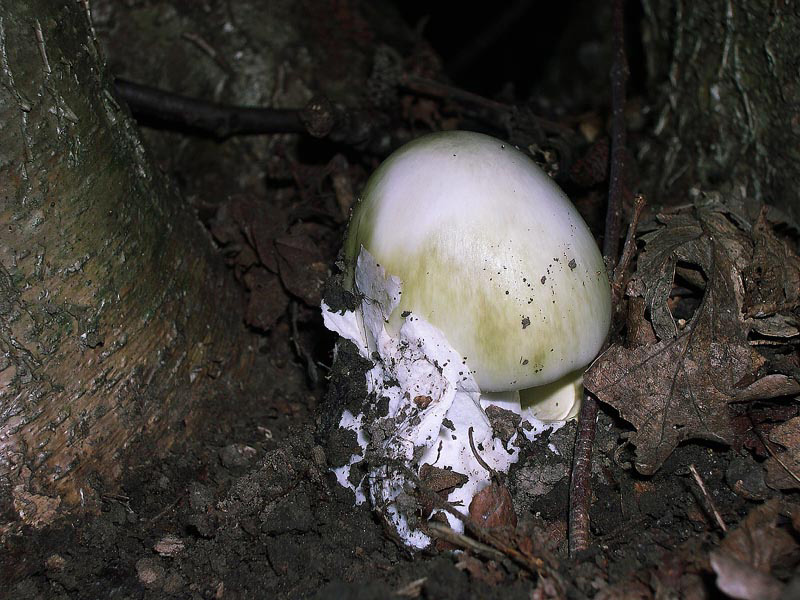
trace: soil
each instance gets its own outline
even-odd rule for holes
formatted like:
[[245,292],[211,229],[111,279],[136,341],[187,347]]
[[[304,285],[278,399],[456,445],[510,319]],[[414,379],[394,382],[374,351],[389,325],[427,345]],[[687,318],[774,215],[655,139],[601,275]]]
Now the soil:
[[[147,447],[131,452],[142,460],[128,467],[120,492],[107,494],[101,514],[62,522],[43,531],[29,531],[8,540],[4,554],[5,598],[255,598],[271,596],[293,598],[385,598],[406,589],[406,597],[439,598],[529,598],[537,579],[508,560],[493,565],[498,579],[488,582],[469,574],[460,555],[451,550],[411,553],[396,542],[366,506],[355,506],[352,493],[337,484],[328,467],[328,454],[315,433],[326,386],[309,387],[304,366],[292,357],[287,331],[279,327],[266,338],[258,359],[259,381],[250,391],[209,399],[214,416],[203,435],[174,450],[164,460],[148,456]],[[591,595],[595,586],[625,580],[633,572],[663,564],[665,555],[685,543],[702,544],[717,535],[684,465],[696,464],[725,518],[735,521],[748,511],[748,503],[728,489],[723,480],[734,453],[690,444],[678,450],[653,479],[636,478],[613,459],[621,429],[613,419],[603,414],[598,429],[592,520],[596,546],[575,562],[564,559],[570,455],[574,424],[538,440],[510,473],[509,485],[519,519],[546,533],[565,577],[573,579],[578,593]]]

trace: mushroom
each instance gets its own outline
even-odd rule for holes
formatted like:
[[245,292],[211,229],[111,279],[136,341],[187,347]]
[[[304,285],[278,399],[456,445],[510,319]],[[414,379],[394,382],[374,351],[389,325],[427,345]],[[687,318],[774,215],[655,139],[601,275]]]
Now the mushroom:
[[[425,465],[462,477],[462,483],[446,493],[449,503],[466,507],[477,492],[490,483],[490,472],[505,472],[519,458],[519,434],[531,438],[550,426],[542,421],[564,420],[576,411],[581,395],[583,370],[601,348],[610,323],[610,290],[602,258],[585,223],[560,189],[524,154],[499,140],[477,133],[455,131],[427,135],[398,149],[375,171],[353,213],[345,243],[345,282],[360,300],[355,310],[334,311],[322,302],[325,325],[353,343],[373,367],[366,373],[367,393],[359,412],[350,407],[341,413],[338,427],[353,431],[358,444],[347,463],[334,469],[338,482],[354,491],[357,504],[369,497],[409,546],[423,548],[431,542],[420,525],[408,470],[421,477]],[[486,410],[490,403],[521,414],[527,425],[496,434]],[[350,466],[362,464],[368,474],[356,483]],[[447,512],[450,526],[460,531],[464,524]]]
[[402,281],[402,294],[386,325],[389,334],[396,334],[406,318],[413,314],[438,328],[464,360],[482,392],[504,404],[520,402],[540,420],[564,419],[576,413],[582,396],[582,372],[600,350],[610,325],[610,289],[603,260],[589,229],[566,195],[530,158],[512,146],[486,135],[459,130],[426,135],[400,148],[384,161],[369,179],[352,217],[344,248],[349,282],[354,282],[357,259],[363,247],[387,273]]

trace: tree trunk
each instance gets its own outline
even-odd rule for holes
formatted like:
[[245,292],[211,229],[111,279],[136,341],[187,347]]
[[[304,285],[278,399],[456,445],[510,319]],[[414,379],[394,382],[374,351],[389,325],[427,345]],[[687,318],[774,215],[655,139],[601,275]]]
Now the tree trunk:
[[151,442],[156,453],[203,424],[202,399],[248,367],[237,295],[198,221],[150,163],[130,116],[115,101],[88,18],[87,3],[44,0],[0,0],[0,283],[0,533],[14,523],[45,524],[60,510],[77,505],[93,505],[101,488],[118,478],[125,449],[136,439]]
[[649,194],[656,200],[685,193],[692,186],[723,191],[728,202],[750,213],[764,202],[780,208],[795,219],[800,219],[800,198],[797,193],[797,181],[800,171],[800,78],[797,70],[800,58],[797,34],[800,29],[800,11],[796,2],[765,0],[738,2],[731,0],[661,2],[642,0],[644,11],[644,42],[647,58],[648,90],[659,97],[654,103],[654,144],[645,147],[641,160],[648,170],[641,179],[650,183]]

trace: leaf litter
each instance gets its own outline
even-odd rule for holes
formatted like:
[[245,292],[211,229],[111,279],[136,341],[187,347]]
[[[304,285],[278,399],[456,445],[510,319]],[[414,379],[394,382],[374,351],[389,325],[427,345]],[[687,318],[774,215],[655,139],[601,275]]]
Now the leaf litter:
[[[702,198],[694,206],[659,216],[657,228],[641,237],[644,247],[626,293],[629,300],[629,330],[638,332],[628,344],[616,343],[603,353],[585,374],[585,388],[618,411],[619,415],[635,427],[629,441],[636,447],[636,469],[647,476],[656,472],[679,444],[688,440],[697,439],[731,445],[735,439],[733,403],[777,397],[798,392],[797,381],[788,374],[775,373],[774,365],[751,344],[751,333],[758,333],[765,318],[789,325],[778,329],[785,338],[792,338],[799,293],[800,258],[775,235],[762,212],[753,226],[731,214],[721,202]],[[695,289],[703,295],[689,318],[677,318],[673,312],[676,282],[680,280],[686,289]],[[641,335],[642,327],[651,329],[648,335]]]

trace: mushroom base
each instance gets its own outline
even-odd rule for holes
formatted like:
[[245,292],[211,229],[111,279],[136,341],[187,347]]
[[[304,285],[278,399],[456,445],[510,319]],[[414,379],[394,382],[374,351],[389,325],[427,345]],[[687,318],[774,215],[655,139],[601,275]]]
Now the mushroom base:
[[[362,304],[354,311],[333,312],[323,303],[323,315],[326,326],[355,344],[361,356],[374,363],[366,375],[368,392],[359,411],[346,411],[338,418],[339,428],[355,432],[361,449],[345,465],[334,470],[339,482],[355,492],[357,504],[368,500],[393,525],[399,535],[410,547],[423,548],[431,543],[424,524],[433,515],[422,486],[435,491],[464,514],[475,494],[490,483],[490,475],[481,463],[498,472],[506,472],[517,460],[525,438],[532,439],[545,430],[560,427],[564,422],[546,423],[535,415],[568,416],[566,391],[538,389],[539,399],[523,411],[519,392],[482,394],[462,356],[452,348],[442,332],[414,314],[406,314],[398,331],[387,332],[387,325],[402,293],[402,281],[387,274],[363,248],[356,265],[355,284]],[[513,431],[495,425],[486,414],[490,404],[521,415]],[[580,373],[564,379],[560,389],[572,389],[573,401],[580,382]],[[449,513],[443,513],[453,530],[463,531],[463,522]],[[445,476],[449,482],[442,491],[436,478]],[[367,473],[359,482],[354,472]],[[558,407],[547,408],[556,397]],[[524,391],[526,403],[532,395]]]
[[519,391],[520,404],[524,416],[528,411],[532,417],[544,421],[562,421],[576,418],[582,404],[583,392],[583,368],[569,373],[552,383]]

